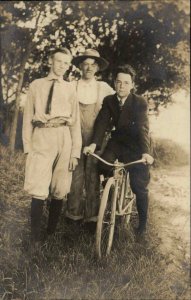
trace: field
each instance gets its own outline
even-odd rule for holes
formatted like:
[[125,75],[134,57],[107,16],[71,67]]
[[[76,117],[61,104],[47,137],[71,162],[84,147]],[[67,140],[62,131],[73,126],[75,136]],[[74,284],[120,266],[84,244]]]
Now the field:
[[[110,257],[99,261],[95,258],[94,249],[95,237],[82,227],[72,226],[67,224],[64,217],[64,208],[56,235],[48,241],[32,256],[28,250],[30,235],[30,197],[23,192],[24,168],[25,157],[20,151],[10,158],[6,150],[2,149],[1,153],[0,178],[0,224],[1,228],[0,235],[0,293],[2,299],[96,299],[190,299],[189,286],[189,174],[188,165],[166,168],[162,165],[152,169],[152,178],[151,185],[148,234],[145,243],[137,243],[132,232],[128,234],[119,228],[115,235],[113,250]],[[45,208],[43,225],[44,231],[47,219],[47,208]],[[137,222],[135,216],[132,222]]]

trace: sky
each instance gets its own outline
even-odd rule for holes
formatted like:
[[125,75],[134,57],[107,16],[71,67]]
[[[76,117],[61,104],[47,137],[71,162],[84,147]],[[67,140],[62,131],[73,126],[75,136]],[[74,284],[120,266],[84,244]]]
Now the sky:
[[164,138],[173,140],[179,144],[189,153],[190,147],[190,98],[189,93],[184,90],[180,90],[173,95],[173,103],[169,105],[167,109],[163,108],[160,112],[158,116],[150,116],[150,129],[153,136],[154,137]]

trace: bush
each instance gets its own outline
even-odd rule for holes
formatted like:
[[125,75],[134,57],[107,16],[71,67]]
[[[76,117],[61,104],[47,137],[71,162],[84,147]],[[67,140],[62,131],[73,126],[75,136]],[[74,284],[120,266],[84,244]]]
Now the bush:
[[159,138],[155,138],[154,140],[153,138],[153,153],[155,160],[154,165],[155,167],[164,166],[180,166],[185,165],[189,163],[189,155],[180,145],[173,141],[168,139]]

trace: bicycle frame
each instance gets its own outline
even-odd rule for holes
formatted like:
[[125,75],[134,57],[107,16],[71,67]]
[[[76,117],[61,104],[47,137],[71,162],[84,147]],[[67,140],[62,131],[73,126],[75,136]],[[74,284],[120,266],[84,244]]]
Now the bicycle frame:
[[[114,177],[117,190],[118,188],[119,190],[119,185],[120,179],[122,182],[122,187],[120,196],[117,200],[116,215],[120,216],[129,215],[130,215],[129,211],[132,211],[132,206],[135,199],[135,195],[132,192],[130,187],[129,178],[129,173],[123,166],[122,168],[118,167],[114,169]],[[124,205],[125,200],[128,200],[128,203]]]
[[[114,163],[110,163],[106,161],[99,156],[93,153],[88,153],[93,156],[107,165],[112,166],[114,167],[113,176],[113,177],[115,181],[115,187],[117,191],[119,188],[119,181],[123,179],[123,182],[121,194],[119,199],[117,199],[116,214],[117,215],[119,216],[130,215],[132,210],[132,206],[135,199],[135,195],[132,192],[130,187],[129,178],[129,172],[124,168],[126,167],[137,164],[141,163],[145,163],[145,159],[141,159],[133,162],[127,163],[126,164],[118,162],[118,160],[117,159]],[[129,200],[127,204],[123,207],[124,201],[125,200]],[[125,194],[125,199],[124,200],[123,194],[124,196]],[[125,175],[125,180],[124,178]]]

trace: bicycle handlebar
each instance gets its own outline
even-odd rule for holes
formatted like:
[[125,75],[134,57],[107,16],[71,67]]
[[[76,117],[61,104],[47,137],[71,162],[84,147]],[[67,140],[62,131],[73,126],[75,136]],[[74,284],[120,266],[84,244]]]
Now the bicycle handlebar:
[[142,158],[142,159],[132,162],[124,164],[125,163],[110,163],[103,159],[99,156],[94,153],[88,152],[87,155],[91,155],[93,156],[104,163],[109,166],[118,167],[125,167],[136,164],[141,163],[146,163],[146,160]]

